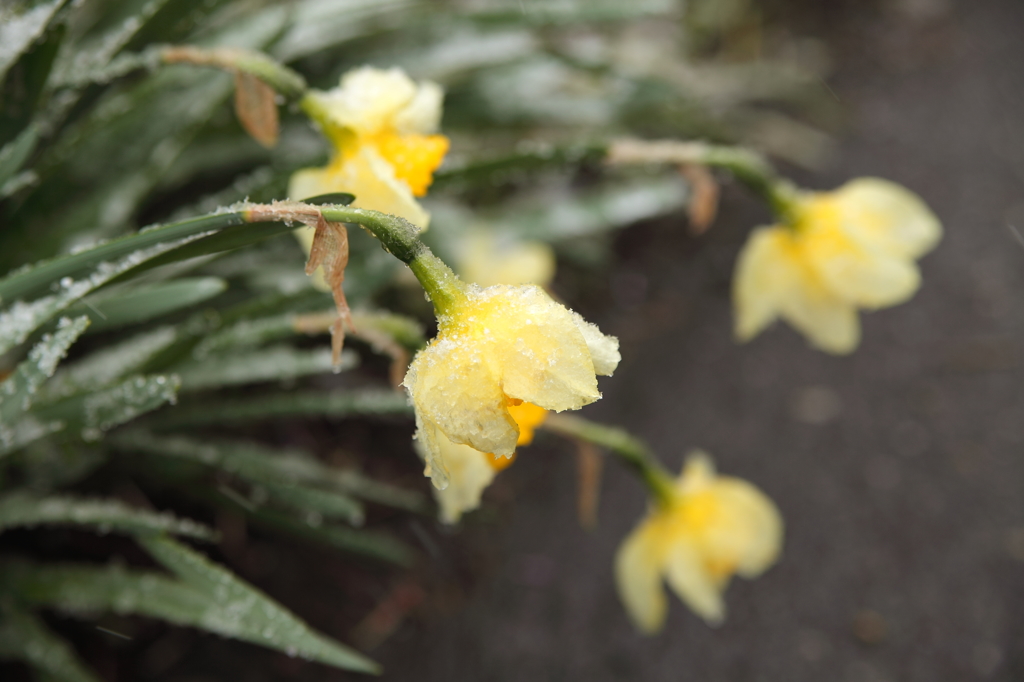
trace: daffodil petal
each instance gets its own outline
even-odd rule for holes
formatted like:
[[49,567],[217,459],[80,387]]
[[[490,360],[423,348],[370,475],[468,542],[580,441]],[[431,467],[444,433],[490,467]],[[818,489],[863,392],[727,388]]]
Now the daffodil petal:
[[394,125],[398,132],[404,134],[420,134],[424,135],[433,133],[438,129],[441,120],[444,91],[436,82],[424,81],[419,86],[413,98],[395,114]]
[[856,225],[858,230],[879,247],[898,257],[906,259],[915,259],[934,248],[943,235],[939,219],[917,195],[898,184],[879,178],[859,178],[845,184],[835,192],[835,199],[841,206],[847,222]]
[[758,334],[778,317],[787,301],[796,295],[805,278],[802,265],[799,261],[797,247],[792,234],[784,228],[777,227],[755,229],[741,251],[734,275],[733,292],[735,315],[735,336],[741,341],[749,340]]
[[807,337],[811,344],[821,350],[836,354],[844,354],[852,352],[858,345],[860,338],[860,326],[855,306],[837,297],[807,272],[804,276],[804,284],[793,289],[791,295],[781,303],[781,315],[788,322]]
[[667,602],[662,583],[661,570],[663,542],[657,526],[645,520],[621,544],[615,558],[615,578],[620,597],[631,619],[640,630],[647,633],[657,632],[663,626],[667,612]]
[[587,321],[574,311],[570,311],[574,322],[581,333],[591,355],[595,373],[602,376],[612,376],[620,361],[619,343],[616,337],[603,334],[596,325]]
[[876,308],[894,305],[909,299],[920,286],[920,276],[917,268],[911,259],[895,256],[860,236],[851,225],[823,221],[807,230],[800,244],[804,261],[812,268],[819,279],[836,296],[858,306]]
[[783,535],[783,525],[780,513],[770,498],[750,483],[736,478],[724,477],[717,482],[715,493],[723,509],[730,510],[723,524],[723,533],[728,534],[727,549],[739,575],[748,578],[756,577],[776,562],[781,550]]
[[404,383],[414,397],[417,413],[423,420],[436,426],[454,443],[465,444],[483,452],[509,456],[514,452],[519,433],[518,427],[506,408],[506,397],[499,381],[486,357],[486,348],[479,347],[468,339],[452,339],[439,337],[415,357],[411,364]]
[[669,552],[666,564],[666,579],[669,586],[692,610],[710,625],[717,625],[725,620],[725,607],[721,592],[727,579],[717,577],[708,572],[697,549],[684,540],[675,542]]
[[449,481],[448,485],[442,490],[435,489],[434,495],[439,505],[440,518],[443,523],[452,524],[457,523],[463,514],[479,507],[484,489],[491,484],[497,472],[486,459],[491,456],[467,446],[453,443],[439,433],[437,437]]
[[373,134],[384,128],[393,127],[396,114],[411,104],[418,93],[416,85],[398,66],[386,70],[365,66],[347,71],[341,79],[340,87],[323,93],[316,93],[334,123],[340,126],[352,129],[361,135]]

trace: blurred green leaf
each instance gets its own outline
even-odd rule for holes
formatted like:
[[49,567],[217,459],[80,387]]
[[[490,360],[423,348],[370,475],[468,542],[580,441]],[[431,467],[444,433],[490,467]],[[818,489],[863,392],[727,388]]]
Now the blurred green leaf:
[[12,375],[0,383],[0,444],[9,445],[8,440],[5,436],[11,429],[17,417],[29,409],[39,388],[54,372],[58,363],[64,358],[69,347],[83,332],[89,323],[88,318],[80,317],[74,319],[62,318],[53,334],[46,334],[31,350],[27,359],[19,364]]
[[11,493],[0,498],[0,531],[15,527],[31,527],[39,525],[64,524],[94,526],[103,533],[112,530],[133,533],[166,532],[204,540],[214,540],[218,536],[211,528],[188,519],[180,519],[168,513],[160,513],[133,508],[117,500],[91,499],[68,496],[39,497],[26,493]]
[[180,625],[187,625],[225,636],[279,650],[347,670],[375,673],[380,667],[357,652],[314,631],[290,612],[253,587],[184,545],[164,536],[140,536],[139,541],[153,557],[176,575],[174,579],[152,572],[129,570],[117,565],[102,567],[79,565],[49,566],[10,561],[0,565],[0,585],[29,602],[77,614],[90,614],[106,611],[155,617]]
[[39,617],[17,606],[10,600],[0,600],[0,659],[22,660],[36,670],[43,678],[63,682],[102,682],[80,659],[72,647],[63,639],[51,631]]
[[[27,26],[29,41],[24,47],[18,48],[23,36],[8,35],[8,23],[0,16],[0,47],[0,71],[6,72],[6,76],[0,79],[0,102],[4,103],[0,111],[0,144],[6,144],[17,137],[30,123],[35,113],[66,30],[62,22],[50,23],[53,13],[63,2],[57,0],[40,4],[28,14],[41,18],[45,15],[41,36],[33,27]],[[10,52],[20,55],[14,64],[4,63],[4,57],[8,55],[8,39],[14,49]],[[19,27],[15,26],[13,31],[18,31]]]
[[0,9],[0,45],[4,46],[0,52],[0,81],[2,81],[8,70],[15,62],[43,33],[56,12],[66,0],[44,0],[37,2],[13,2]]
[[141,452],[193,461],[229,472],[257,485],[284,485],[323,489],[350,495],[381,504],[421,513],[426,507],[424,497],[418,492],[393,486],[351,470],[341,470],[324,464],[307,452],[293,448],[277,449],[251,442],[204,439],[200,440],[176,435],[158,435],[134,428],[113,435],[109,441],[113,447],[130,452]]
[[55,420],[65,423],[70,427],[80,429],[81,437],[88,441],[99,439],[106,431],[169,403],[175,403],[180,382],[177,376],[154,375],[149,376],[137,375],[108,388],[70,398],[54,404],[41,407],[34,412],[34,416],[45,421]]
[[137,371],[151,358],[174,342],[178,335],[176,328],[167,326],[147,331],[117,342],[109,344],[77,361],[61,366],[51,380],[43,385],[39,402],[49,402],[79,393],[95,391],[108,386],[119,378]]
[[172,312],[198,304],[222,293],[227,289],[227,281],[214,277],[179,278],[172,281],[134,286],[87,297],[69,309],[68,314],[85,314],[92,320],[91,332],[105,331],[132,324],[141,323]]
[[362,390],[340,390],[328,392],[294,392],[286,394],[270,394],[247,398],[225,399],[218,402],[217,410],[210,410],[207,405],[185,402],[176,409],[154,421],[153,425],[162,428],[219,424],[287,416],[323,416],[338,417],[396,415],[412,416],[412,408],[403,392],[366,389]]
[[[181,379],[183,391],[195,391],[270,381],[283,381],[313,374],[332,372],[331,349],[325,348],[308,351],[296,349],[290,346],[281,345],[270,348],[222,356],[213,356],[203,360],[181,365],[176,370]],[[350,369],[358,365],[358,355],[350,351],[342,353],[339,371]]]
[[34,149],[38,138],[38,130],[36,126],[30,125],[13,140],[5,145],[0,150],[0,191],[18,173]]

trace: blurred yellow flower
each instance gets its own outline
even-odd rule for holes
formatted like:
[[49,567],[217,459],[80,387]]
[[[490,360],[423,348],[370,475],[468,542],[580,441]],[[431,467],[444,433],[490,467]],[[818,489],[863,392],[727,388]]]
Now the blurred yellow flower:
[[333,159],[326,168],[300,170],[292,176],[289,187],[289,197],[297,200],[331,192],[350,192],[356,196],[354,206],[400,216],[422,228],[427,226],[429,215],[413,197],[424,195],[449,146],[448,138],[434,134],[440,123],[443,92],[438,84],[426,81],[417,85],[399,68],[384,70],[366,66],[349,71],[341,79],[340,87],[326,92],[315,92],[309,95],[311,108],[320,113],[322,128],[334,147]]
[[918,196],[897,184],[874,178],[859,178],[830,193],[807,193],[794,201],[794,224],[756,229],[741,252],[734,277],[735,332],[741,342],[753,338],[778,317],[784,318],[821,350],[839,354],[851,352],[858,345],[860,332],[857,308],[875,309],[895,305],[908,300],[920,286],[920,274],[914,261],[935,246],[941,237],[941,225],[936,217]]
[[535,284],[544,287],[550,284],[555,272],[555,257],[550,245],[535,241],[517,241],[500,234],[492,229],[478,228],[469,232],[463,241],[457,268],[465,280],[485,287],[498,284]]
[[[443,523],[453,524],[458,522],[463,514],[479,507],[483,490],[490,485],[497,473],[511,464],[515,457],[504,457],[478,451],[466,445],[455,444],[442,434],[438,434],[437,441],[449,475],[449,485],[443,490],[434,489],[434,495],[440,508],[440,517]],[[547,411],[529,403],[508,406],[510,413],[520,429],[517,446],[529,445],[533,441],[534,431],[546,418]],[[423,441],[417,441],[422,456],[427,456],[422,450]]]
[[616,556],[615,573],[619,593],[628,613],[637,626],[646,633],[658,632],[665,621],[667,606],[662,580],[695,612],[711,625],[723,622],[725,614],[722,594],[734,572],[746,578],[756,577],[774,563],[781,548],[783,528],[778,510],[769,498],[751,484],[736,478],[717,476],[711,461],[704,453],[696,452],[689,457],[680,477],[676,481],[669,501],[653,508],[622,544]]
[[619,362],[618,340],[601,333],[597,327],[553,300],[537,285],[479,287],[471,284],[457,292],[443,314],[438,317],[439,333],[414,359],[404,380],[416,412],[417,436],[426,464],[426,472],[439,490],[447,486],[449,473],[441,443],[441,437],[484,453],[511,457],[524,430],[512,415],[509,408],[526,402],[546,410],[560,411],[579,408],[600,398],[596,375],[610,376]]

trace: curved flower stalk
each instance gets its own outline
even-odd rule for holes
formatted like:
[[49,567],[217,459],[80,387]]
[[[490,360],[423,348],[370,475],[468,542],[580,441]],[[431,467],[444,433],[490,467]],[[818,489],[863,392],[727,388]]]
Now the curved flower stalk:
[[[434,488],[434,497],[438,503],[441,521],[448,524],[458,523],[463,513],[479,508],[483,490],[491,484],[497,474],[506,468],[514,461],[515,457],[503,457],[477,450],[465,445],[452,443],[445,435],[439,434],[437,440],[448,473],[449,485],[442,490]],[[532,442],[535,430],[547,417],[548,411],[529,403],[508,406],[509,412],[519,428],[519,435],[516,443],[517,447],[528,445]],[[416,447],[424,458],[428,456],[424,449],[424,441],[419,440]]]
[[442,299],[431,292],[438,314],[439,334],[414,358],[404,382],[416,411],[417,432],[426,464],[425,472],[440,490],[448,485],[448,472],[440,438],[497,456],[512,457],[521,432],[508,407],[524,402],[552,411],[575,410],[600,398],[596,375],[611,376],[620,359],[617,339],[602,334],[597,327],[550,298],[540,287],[533,285],[497,285],[483,289],[475,285],[464,285],[452,276]]
[[333,155],[328,167],[296,171],[289,184],[289,197],[297,200],[334,192],[346,192],[356,195],[354,205],[402,217],[420,228],[428,227],[429,215],[414,198],[425,194],[449,147],[448,138],[435,133],[440,123],[443,95],[442,87],[432,82],[415,83],[399,68],[384,70],[366,66],[346,72],[339,87],[326,92],[311,91],[302,99],[302,107],[319,125],[333,146]]
[[778,317],[785,319],[821,350],[838,354],[849,353],[857,347],[860,336],[857,308],[874,309],[896,305],[909,299],[920,286],[920,273],[914,261],[935,246],[941,237],[941,224],[919,197],[897,184],[874,178],[858,178],[832,192],[804,194],[793,200],[791,224],[756,229],[741,252],[734,277],[735,331],[741,342],[753,338]]
[[648,515],[624,541],[616,555],[615,574],[620,596],[632,620],[645,633],[654,633],[661,629],[668,611],[662,580],[696,613],[711,625],[721,623],[726,615],[722,595],[733,573],[750,579],[759,575],[776,562],[782,543],[783,527],[780,515],[772,501],[754,486],[740,479],[717,476],[708,455],[698,451],[690,456],[681,474],[665,497],[652,507]]

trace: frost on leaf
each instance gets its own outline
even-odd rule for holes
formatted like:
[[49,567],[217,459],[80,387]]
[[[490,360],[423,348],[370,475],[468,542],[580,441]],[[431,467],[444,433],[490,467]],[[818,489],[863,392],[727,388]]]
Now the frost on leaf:
[[157,409],[166,403],[175,404],[180,381],[176,375],[166,376],[136,376],[117,385],[89,396],[83,404],[84,426],[81,436],[87,440],[98,440],[104,432],[147,412]]

